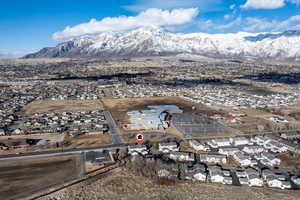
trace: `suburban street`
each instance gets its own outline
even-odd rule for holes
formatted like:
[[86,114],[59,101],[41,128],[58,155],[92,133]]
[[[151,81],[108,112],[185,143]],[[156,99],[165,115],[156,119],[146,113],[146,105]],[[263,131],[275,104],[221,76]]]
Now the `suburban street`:
[[113,144],[121,144],[125,143],[121,135],[121,133],[116,123],[112,117],[110,112],[109,111],[105,111],[102,113],[104,113],[107,123],[109,127],[109,131],[112,137]]

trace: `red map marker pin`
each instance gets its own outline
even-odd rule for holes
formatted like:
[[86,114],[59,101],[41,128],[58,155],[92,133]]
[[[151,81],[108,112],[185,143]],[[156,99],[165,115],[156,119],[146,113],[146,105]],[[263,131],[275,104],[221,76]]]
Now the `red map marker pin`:
[[143,133],[140,133],[136,134],[136,140],[138,144],[142,144],[144,140],[144,134]]

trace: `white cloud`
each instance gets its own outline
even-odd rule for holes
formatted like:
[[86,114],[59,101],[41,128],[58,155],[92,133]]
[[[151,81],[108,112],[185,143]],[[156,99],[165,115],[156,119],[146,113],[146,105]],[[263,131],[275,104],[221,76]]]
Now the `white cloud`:
[[215,26],[215,29],[220,30],[224,30],[232,28],[236,26],[239,26],[240,25],[242,20],[241,17],[236,18],[234,21],[233,21],[227,24],[226,24]]
[[229,14],[225,14],[224,17],[225,20],[227,20],[231,18],[233,16]]
[[89,22],[80,24],[72,27],[66,27],[63,31],[54,33],[53,35],[53,39],[57,40],[79,36],[83,35],[92,34],[111,31],[124,31],[133,29],[145,26],[154,26],[167,27],[172,26],[183,25],[193,21],[193,20],[199,13],[197,8],[181,9],[174,9],[170,11],[152,8],[140,13],[136,16],[132,16],[108,17],[101,19],[103,20],[98,21],[95,19],[91,19]]
[[296,4],[300,4],[300,0],[288,0],[286,1],[292,3]]
[[299,29],[300,23],[300,15],[296,15],[294,16],[293,16],[284,21],[280,22],[275,26],[277,27],[274,27],[274,30],[280,30],[295,29]]
[[264,19],[248,17],[247,19],[246,17],[246,22],[247,26],[242,30],[253,32],[265,30],[272,29],[279,23],[276,21],[272,21],[270,22]]
[[285,0],[247,0],[247,1],[243,6],[242,4],[241,8],[250,9],[275,9],[280,8],[285,6]]
[[237,5],[234,4],[230,5],[229,9],[230,8],[232,10],[236,8],[236,6]]
[[246,26],[242,30],[254,32],[259,31],[284,31],[289,30],[300,29],[300,15],[294,15],[296,16],[291,16],[291,17],[283,21],[277,21],[275,20],[269,21],[265,19],[257,18],[250,18],[252,17],[246,18]]
[[215,30],[222,31],[236,27],[241,25],[242,23],[242,17],[239,17],[234,20],[226,24],[217,24],[215,23],[211,20],[207,20],[203,22],[199,23],[199,28],[202,30],[208,31]]
[[179,8],[185,8],[198,7],[203,11],[214,10],[218,9],[218,7],[222,5],[223,1],[224,0],[135,0],[133,4],[124,6],[122,6],[126,9],[131,11],[140,12],[150,8],[170,9]]
[[201,23],[199,23],[199,28],[203,30],[206,30],[207,31],[212,29],[215,25],[212,20],[207,20]]

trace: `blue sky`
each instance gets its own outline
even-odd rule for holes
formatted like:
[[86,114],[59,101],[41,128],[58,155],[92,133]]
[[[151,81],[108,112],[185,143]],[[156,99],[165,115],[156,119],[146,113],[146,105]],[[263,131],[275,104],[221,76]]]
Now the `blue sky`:
[[108,1],[102,0],[12,0],[1,2],[0,13],[0,57],[17,56],[49,46],[53,46],[62,41],[74,37],[87,34],[94,34],[109,31],[124,31],[140,27],[146,25],[151,25],[160,26],[176,32],[196,32],[219,33],[227,33],[243,31],[248,32],[282,31],[292,29],[300,29],[300,0],[110,0]]

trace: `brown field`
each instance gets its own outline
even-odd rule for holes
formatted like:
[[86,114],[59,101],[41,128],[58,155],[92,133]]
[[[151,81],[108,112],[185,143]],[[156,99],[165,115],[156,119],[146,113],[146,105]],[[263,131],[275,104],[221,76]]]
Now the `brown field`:
[[222,200],[226,199],[235,200],[273,200],[277,199],[286,200],[295,200],[299,199],[300,191],[296,191],[253,187],[241,187],[218,184],[194,182],[175,182],[162,179],[159,180],[155,179],[151,179],[136,175],[131,171],[125,170],[89,184],[83,184],[75,185],[45,197],[39,198],[42,200],[70,200],[74,199],[79,200],[100,200],[104,199],[141,200],[139,199],[148,200],[158,199],[165,200]]
[[55,184],[60,184],[64,181],[73,179],[79,177],[84,171],[84,166],[82,162],[82,158],[81,154],[71,154],[67,155],[39,156],[34,157],[14,158],[9,159],[1,160],[0,165],[0,195],[1,199],[5,200],[21,198],[39,190]]
[[283,153],[277,156],[277,157],[281,159],[281,162],[280,167],[288,167],[297,166],[299,169],[300,165],[300,156],[296,156],[294,157],[290,156],[286,153]]
[[231,136],[234,134],[227,132],[223,133],[211,133],[207,134],[201,133],[196,133],[190,134],[192,137],[197,138],[202,138],[202,139],[206,138],[217,137],[222,137]]
[[97,100],[54,100],[56,101],[50,100],[44,100],[42,101],[35,101],[25,106],[24,110],[26,115],[30,115],[36,113],[51,113],[56,112],[75,111],[81,111],[98,110],[103,109],[102,103]]
[[98,135],[84,135],[73,138],[68,136],[65,137],[65,141],[71,142],[68,144],[70,145],[66,145],[65,148],[85,147],[92,147],[99,146],[107,144],[112,144],[112,140],[111,135],[107,134],[100,134]]

